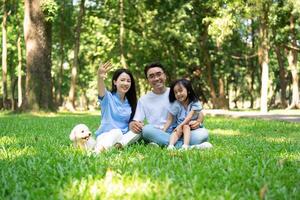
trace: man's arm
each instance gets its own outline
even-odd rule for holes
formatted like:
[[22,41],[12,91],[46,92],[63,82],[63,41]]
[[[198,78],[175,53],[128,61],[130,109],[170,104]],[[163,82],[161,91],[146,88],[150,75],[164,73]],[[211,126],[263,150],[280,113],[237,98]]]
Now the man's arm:
[[132,120],[129,124],[130,131],[131,129],[134,133],[138,134],[141,133],[142,129],[144,125],[143,122],[133,120],[133,122]]
[[199,114],[198,118],[196,119],[198,120],[194,120],[190,121],[189,126],[190,124],[191,129],[195,129],[199,128],[199,126],[203,123],[204,119],[204,115],[202,111],[200,111]]

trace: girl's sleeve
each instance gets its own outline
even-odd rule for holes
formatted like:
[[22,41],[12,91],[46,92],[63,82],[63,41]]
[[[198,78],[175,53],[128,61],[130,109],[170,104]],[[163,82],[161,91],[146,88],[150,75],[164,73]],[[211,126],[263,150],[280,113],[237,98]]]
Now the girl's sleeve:
[[197,111],[201,111],[203,108],[200,102],[198,101],[196,102],[194,102],[191,106],[191,110]]
[[168,109],[169,112],[174,116],[176,116],[178,113],[180,109],[180,106],[179,105],[176,101],[170,105]]

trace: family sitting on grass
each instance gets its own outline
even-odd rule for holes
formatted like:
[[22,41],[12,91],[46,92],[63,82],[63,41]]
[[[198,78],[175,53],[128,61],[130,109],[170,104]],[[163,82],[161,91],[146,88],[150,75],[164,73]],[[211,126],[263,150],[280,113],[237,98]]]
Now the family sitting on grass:
[[[145,75],[152,89],[137,101],[134,77],[128,69],[117,69],[113,74],[111,92],[106,89],[104,81],[112,67],[111,63],[108,62],[99,66],[97,74],[98,80],[98,98],[101,108],[101,124],[99,128],[96,132],[97,142],[96,152],[100,152],[114,147],[121,148],[137,141],[141,138],[153,145],[158,146],[167,146],[169,150],[180,149],[186,150],[190,148],[201,149],[211,148],[212,146],[208,141],[208,132],[203,126],[203,118],[202,107],[193,89],[190,81],[185,79],[179,79],[172,83],[170,88],[165,86],[166,76],[163,65],[159,63],[154,63],[146,66],[144,70]],[[147,124],[143,124],[146,119]]]

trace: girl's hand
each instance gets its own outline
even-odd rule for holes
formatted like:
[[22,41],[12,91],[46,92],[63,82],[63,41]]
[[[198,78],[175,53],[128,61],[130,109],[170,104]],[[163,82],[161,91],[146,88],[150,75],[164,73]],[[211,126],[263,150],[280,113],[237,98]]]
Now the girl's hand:
[[196,120],[193,120],[189,122],[189,124],[191,128],[191,129],[195,129],[199,128],[199,127],[201,123],[202,122],[200,122]]
[[97,74],[98,74],[99,78],[105,79],[107,77],[107,73],[112,69],[112,66],[110,62],[109,61],[103,64],[99,64],[101,65],[99,66]]

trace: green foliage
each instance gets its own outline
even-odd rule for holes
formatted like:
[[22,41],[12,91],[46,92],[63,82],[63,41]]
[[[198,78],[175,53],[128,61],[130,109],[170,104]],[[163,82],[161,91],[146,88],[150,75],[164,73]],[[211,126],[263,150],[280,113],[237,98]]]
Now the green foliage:
[[206,118],[206,125],[210,133],[210,141],[215,147],[211,150],[204,151],[194,150],[183,152],[170,152],[163,148],[150,147],[143,143],[133,145],[119,151],[114,149],[96,156],[74,149],[69,139],[69,134],[74,125],[81,123],[87,124],[93,132],[97,129],[99,122],[98,113],[93,114],[72,114],[66,113],[54,114],[45,116],[41,114],[33,115],[26,114],[20,115],[8,115],[2,113],[0,117],[0,168],[1,178],[0,199],[22,198],[39,199],[132,199],[258,199],[262,190],[266,190],[262,195],[267,199],[298,199],[300,195],[299,190],[299,153],[300,149],[299,124],[293,123],[267,121],[244,119]]
[[237,26],[237,23],[233,16],[232,11],[235,8],[227,8],[225,9],[220,9],[218,15],[215,17],[207,17],[202,20],[206,23],[209,24],[208,28],[208,32],[216,42],[217,46],[220,47],[220,45],[224,42],[226,38],[232,35],[234,30]]
[[43,12],[45,16],[46,21],[49,22],[53,22],[56,15],[57,15],[58,7],[58,6],[55,0],[42,0],[41,3],[41,7]]
[[[299,38],[300,29],[299,22],[299,0],[291,0],[262,1],[256,0],[243,1],[239,0],[211,0],[203,1],[199,0],[185,1],[142,1],[135,0],[131,1],[124,1],[124,31],[123,46],[124,54],[128,67],[136,77],[139,93],[144,93],[148,88],[144,79],[143,68],[147,63],[158,61],[164,63],[169,82],[176,78],[187,77],[193,80],[193,84],[201,91],[202,96],[211,101],[211,88],[208,78],[211,76],[216,92],[219,88],[218,80],[223,78],[225,85],[225,96],[229,96],[230,88],[237,88],[245,99],[258,98],[260,91],[260,66],[258,61],[259,33],[260,16],[267,13],[270,49],[269,53],[271,66],[271,82],[280,83],[278,76],[274,75],[278,73],[278,62],[273,49],[275,45],[284,48],[285,45],[289,45],[291,40],[289,22],[291,14],[295,16],[297,38]],[[89,94],[94,94],[93,90],[96,88],[96,70],[100,63],[109,60],[113,63],[115,68],[120,67],[120,8],[119,1],[110,1],[90,0],[85,3],[86,10],[81,32],[79,59],[79,90],[88,87]],[[63,64],[63,79],[62,88],[64,97],[68,96],[68,91],[70,86],[71,66],[73,62],[74,38],[75,27],[79,8],[78,1],[60,0],[43,0],[41,5],[47,21],[52,23],[52,74],[54,89],[57,92],[60,68]],[[23,70],[25,74],[25,51],[23,29],[24,1],[6,1],[6,8],[10,13],[7,19],[8,54],[9,82],[16,77],[17,55],[16,41],[20,33],[22,41]],[[0,8],[0,19],[2,22],[3,8]],[[267,12],[262,12],[264,5],[268,7]],[[211,75],[208,71],[208,62],[211,66]],[[284,61],[287,66],[286,54],[284,54]],[[94,99],[94,95],[90,95],[89,99]],[[15,87],[14,94],[18,93]],[[12,85],[8,90],[13,90]],[[286,79],[290,85],[290,79]],[[1,7],[4,2],[0,2]]]

